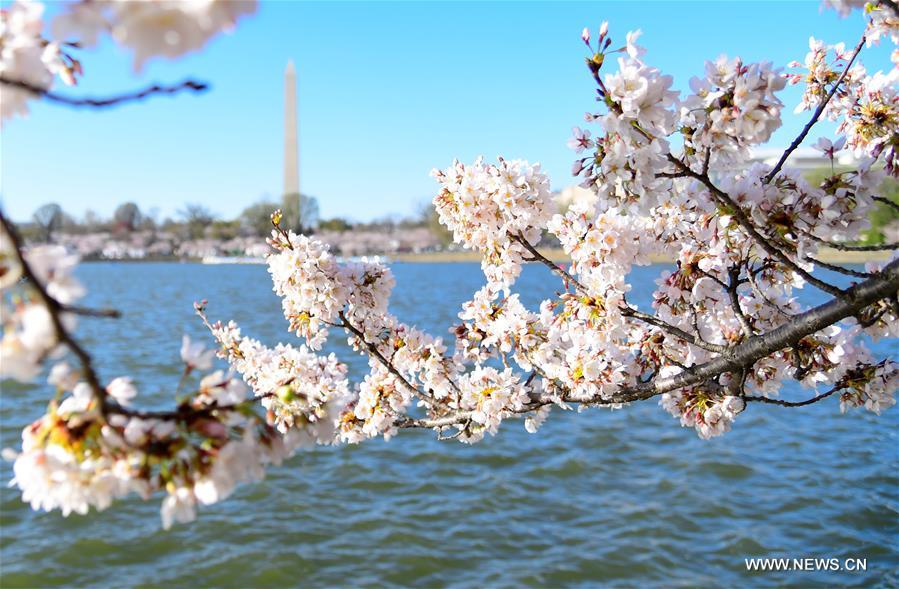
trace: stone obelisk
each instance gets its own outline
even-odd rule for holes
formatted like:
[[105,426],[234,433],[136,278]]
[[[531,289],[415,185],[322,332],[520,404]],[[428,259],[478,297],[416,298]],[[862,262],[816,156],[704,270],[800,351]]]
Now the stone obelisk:
[[[299,174],[298,170],[299,162],[297,130],[298,129],[297,114],[296,83],[296,75],[293,61],[289,59],[285,72],[285,89],[284,96],[285,100],[284,121],[284,175],[283,194],[285,198],[293,198],[299,200]],[[301,226],[301,219],[296,219],[297,227]],[[300,205],[298,201],[296,205],[299,216]]]

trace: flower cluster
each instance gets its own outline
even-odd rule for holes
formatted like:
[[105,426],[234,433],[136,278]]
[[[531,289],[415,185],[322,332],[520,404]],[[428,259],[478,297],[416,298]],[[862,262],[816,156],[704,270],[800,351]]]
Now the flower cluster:
[[[49,31],[44,31],[43,4],[33,0],[15,0],[10,7],[0,10],[0,75],[4,78],[3,99],[0,103],[0,121],[28,114],[28,102],[37,97],[32,89],[49,90],[57,76],[67,85],[73,85],[82,73],[81,63],[73,55],[74,48],[95,47],[102,35],[109,34],[115,42],[133,52],[135,71],[141,70],[148,59],[158,56],[175,58],[201,48],[218,33],[231,30],[242,16],[255,12],[257,0],[79,0],[60,5]],[[30,86],[24,89],[13,82]]]
[[230,322],[225,325],[218,323],[211,326],[212,333],[220,345],[219,356],[227,360],[251,387],[254,394],[269,413],[269,419],[287,439],[289,447],[294,448],[300,445],[317,443],[326,444],[334,442],[338,415],[348,400],[349,394],[345,365],[338,362],[334,355],[319,356],[304,346],[296,347],[280,344],[274,348],[268,348],[256,340],[242,336],[236,324]]
[[[244,405],[246,386],[220,371],[203,377],[195,394],[171,412],[144,412],[129,408],[138,392],[129,378],[121,377],[112,380],[105,389],[106,397],[99,397],[69,364],[59,363],[50,371],[49,382],[64,396],[60,402],[51,402],[47,413],[22,431],[22,452],[4,451],[5,458],[14,461],[14,484],[21,489],[23,499],[37,509],[48,511],[59,509],[65,515],[106,509],[114,500],[133,493],[147,500],[158,489],[167,492],[161,511],[163,527],[194,519],[196,504],[210,505],[227,497],[239,482],[261,479],[266,464],[281,461],[289,452],[282,438]],[[185,364],[186,372],[193,370],[192,364]]]
[[507,288],[520,273],[520,262],[528,256],[520,240],[531,242],[539,240],[541,230],[554,212],[547,177],[540,171],[540,167],[521,160],[508,161],[500,158],[497,164],[487,164],[481,159],[468,166],[456,160],[452,166],[444,170],[435,170],[431,173],[441,185],[441,190],[433,200],[441,222],[453,232],[454,241],[483,253],[482,267],[489,282]]
[[899,364],[893,361],[886,360],[876,364],[860,364],[853,368],[846,371],[840,381],[843,390],[840,395],[840,408],[842,412],[854,407],[862,407],[879,415],[884,410],[896,404],[894,393],[899,386]]
[[268,257],[268,265],[276,294],[281,297],[284,314],[290,325],[290,329],[306,339],[308,344],[314,349],[320,349],[327,335],[326,326],[338,321],[338,316],[347,302],[348,293],[343,281],[338,278],[341,270],[326,244],[304,236],[298,236],[292,233],[284,235],[274,232],[271,242],[277,253]]
[[[50,88],[57,75],[68,85],[76,84],[76,76],[81,74],[81,64],[69,54],[61,43],[48,41],[41,36],[43,25],[42,17],[43,4],[17,1],[9,7],[0,10],[0,76],[8,80],[15,80],[45,90]],[[27,102],[35,97],[28,89],[4,85],[3,98],[0,102],[0,121],[16,116],[25,116],[28,112]]]
[[[590,52],[587,62],[603,111],[586,115],[598,134],[575,127],[570,145],[579,155],[573,170],[593,194],[557,214],[546,175],[525,160],[459,163],[433,173],[440,186],[433,204],[457,243],[482,252],[486,284],[462,305],[450,345],[389,313],[389,297],[396,283],[390,269],[376,262],[341,264],[319,240],[283,230],[276,211],[267,266],[289,327],[305,343],[270,347],[244,335],[235,323],[208,322],[203,303],[196,307],[232,371],[213,370],[213,353],[185,336],[181,349],[183,384],[199,379],[173,411],[136,410],[137,387],[125,376],[103,385],[70,336],[82,286],[71,277],[75,260],[59,248],[37,247],[24,253],[13,232],[0,233],[0,287],[3,291],[2,376],[34,379],[47,357],[76,350],[77,368],[61,357],[47,377],[59,394],[45,415],[24,430],[22,452],[13,455],[16,484],[33,507],[81,513],[133,492],[144,497],[163,490],[163,527],[194,518],[197,505],[215,503],[303,445],[355,443],[418,426],[470,444],[497,433],[505,420],[523,417],[526,430],[534,433],[555,408],[617,407],[651,398],[705,440],[728,432],[738,415],[754,402],[791,407],[838,399],[842,411],[857,407],[878,413],[895,404],[899,364],[874,358],[866,340],[896,336],[899,259],[861,271],[828,263],[823,267],[856,278],[857,287],[839,288],[819,272],[821,246],[854,248],[885,172],[896,173],[897,119],[896,72],[868,74],[844,48],[812,40],[803,75],[791,74],[790,81],[807,83],[800,109],[817,108],[839,123],[840,140],[821,139],[816,146],[829,157],[846,148],[866,157],[856,169],[834,171],[816,186],[787,166],[750,163],[749,149],[766,141],[780,124],[782,104],[777,94],[788,80],[772,64],[720,58],[691,82],[692,93],[681,100],[670,77],[646,64],[636,31],[616,50],[604,22],[595,40],[588,29],[581,36]],[[107,30],[134,49],[138,66],[151,50],[170,56],[200,46],[212,31],[228,26],[250,6],[208,0],[179,3],[85,2],[57,24]],[[560,290],[531,311],[512,290],[524,262],[541,262],[562,281]],[[336,355],[320,353],[331,329],[342,330],[351,349],[368,357],[368,372],[354,385]],[[630,300],[632,267],[650,263],[658,255],[676,262],[660,274],[645,310]],[[868,25],[870,39],[895,32],[892,18],[878,2]],[[548,231],[572,261],[566,268],[553,263],[537,249]],[[797,295],[802,288],[815,288],[833,298],[816,308],[804,306]],[[802,402],[778,398],[787,383],[816,391]],[[155,26],[176,32],[163,48],[144,38]],[[615,72],[604,73],[607,56],[620,53]],[[252,411],[246,384],[266,413]],[[22,12],[12,30],[31,30]],[[133,20],[138,32],[116,30]],[[859,3],[831,0],[841,10]]]
[[694,427],[701,438],[708,439],[729,432],[735,419],[745,408],[745,403],[741,398],[704,387],[696,387],[691,389],[675,391],[663,394],[659,405],[679,419],[683,427]]
[[598,98],[608,109],[606,113],[589,113],[584,117],[587,122],[599,122],[605,135],[588,142],[589,132],[574,128],[575,137],[569,144],[581,148],[596,148],[592,156],[580,158],[574,164],[573,173],[584,177],[582,185],[604,195],[607,199],[637,205],[646,211],[657,202],[656,195],[664,193],[669,181],[657,175],[665,169],[670,146],[666,138],[674,129],[677,114],[673,111],[678,93],[670,89],[673,79],[656,68],[646,65],[642,59],[645,50],[636,43],[641,31],[629,32],[625,49],[627,56],[618,60],[619,70],[601,79],[600,70],[609,53],[608,48],[612,40],[604,22],[594,49],[587,36],[584,40],[592,54],[587,63],[598,85]]
[[397,432],[397,419],[404,414],[412,401],[412,392],[394,376],[389,373],[386,368],[379,366],[373,368],[372,372],[366,376],[359,386],[358,396],[341,417],[341,435],[344,441],[355,443],[371,437],[382,436],[387,440]]
[[233,29],[240,17],[255,12],[257,2],[253,0],[147,0],[136,2],[128,0],[79,0],[54,19],[51,30],[56,38],[74,41],[85,47],[94,47],[102,34],[109,34],[118,44],[134,52],[134,69],[139,72],[148,59],[157,56],[175,58],[201,48],[217,33]]
[[460,408],[469,411],[472,424],[462,431],[462,441],[471,442],[481,439],[485,433],[495,434],[502,420],[512,411],[522,411],[529,401],[529,397],[519,384],[517,376],[508,368],[502,371],[489,367],[478,367],[460,378],[459,385],[461,391]]
[[[30,283],[22,281],[22,266],[18,263],[12,250],[13,245],[8,234],[0,232],[0,289],[8,296],[1,300],[3,334],[0,343],[0,376],[28,382],[39,373],[42,363],[59,343],[56,322],[67,329],[73,329],[77,318],[71,313],[60,313],[55,319],[34,287]],[[84,288],[71,273],[78,259],[68,254],[62,246],[39,246],[27,252],[25,257],[31,272],[44,290],[60,307],[74,303],[84,294]]]
[[[826,100],[824,113],[830,120],[839,121],[838,132],[845,135],[840,141],[858,157],[878,158],[882,154],[886,170],[891,174],[899,176],[899,93],[896,89],[899,84],[899,66],[886,73],[879,71],[870,76],[862,64],[856,62],[850,66],[861,45],[853,52],[848,52],[842,43],[828,46],[822,41],[810,38],[810,50],[803,64],[792,62],[791,67],[806,69],[806,74],[792,74],[788,80],[794,84],[805,83],[803,101],[796,107],[796,112],[813,109]],[[892,31],[894,43],[899,42],[899,17],[884,16],[882,22],[890,22],[885,28]],[[873,14],[886,15],[885,8],[874,10]],[[869,27],[867,40],[871,41],[874,34]],[[833,60],[828,59],[831,51],[835,54]]]
[[733,59],[722,56],[713,62],[706,62],[704,78],[693,77],[690,81],[692,93],[679,104],[679,125],[682,130],[687,155],[697,154],[704,158],[707,152],[714,160],[712,164],[727,164],[746,154],[749,147],[766,142],[781,124],[780,114],[783,105],[776,93],[785,87],[786,82],[778,68],[774,68],[769,62],[744,64],[739,58]]

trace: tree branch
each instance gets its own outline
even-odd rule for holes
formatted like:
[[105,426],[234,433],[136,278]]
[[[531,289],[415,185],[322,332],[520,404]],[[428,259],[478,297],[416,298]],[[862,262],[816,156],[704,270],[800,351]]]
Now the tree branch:
[[887,198],[880,196],[872,196],[872,200],[879,202],[888,206],[898,212],[899,212],[899,204]]
[[121,312],[116,309],[108,309],[110,308],[99,309],[70,305],[62,305],[61,307],[64,312],[72,313],[77,315],[106,318],[121,318]]
[[899,288],[899,260],[894,260],[875,276],[848,289],[843,298],[837,298],[794,317],[783,325],[764,334],[754,336],[720,356],[676,375],[623,389],[608,399],[595,398],[601,400],[622,403],[647,399],[666,392],[703,383],[722,374],[751,367],[757,361],[781,349],[792,347],[803,338],[855,314],[861,309],[881,299],[894,296]]
[[805,259],[829,270],[846,275],[856,277],[865,278],[869,278],[873,275],[871,273],[853,270],[842,266],[821,261],[821,260],[810,256],[806,256]]
[[197,93],[203,92],[209,89],[209,84],[192,80],[187,80],[175,85],[164,85],[154,84],[144,89],[115,96],[102,98],[87,97],[80,98],[65,96],[23,81],[0,76],[0,84],[26,91],[52,102],[74,107],[99,108],[105,108],[129,102],[140,101],[153,95],[170,95],[185,91]]
[[347,319],[342,310],[339,315],[342,322],[340,326],[345,328],[358,338],[368,350],[370,355],[374,356],[388,371],[392,375],[396,378],[411,392],[419,398],[428,399],[420,390],[409,382],[378,349],[376,345],[368,341],[365,337],[364,333]]
[[553,262],[544,256],[532,245],[520,235],[514,235],[512,240],[522,245],[533,257],[533,261],[538,261],[544,264],[554,273],[561,277],[563,281],[573,284],[577,290],[586,296],[590,294],[585,286],[558,265]]
[[758,402],[777,405],[785,407],[797,407],[806,406],[822,400],[830,396],[845,387],[835,387],[826,392],[806,400],[797,402],[792,402],[779,399],[775,399],[761,396],[744,396],[743,400],[747,402]]
[[719,203],[724,205],[733,212],[734,217],[747,233],[772,257],[778,260],[811,284],[833,296],[839,297],[844,296],[844,291],[815,277],[800,267],[781,250],[769,242],[756,228],[741,207],[730,196],[715,185],[707,175],[700,174],[694,171],[686,164],[669,153],[667,158],[678,167],[685,171],[687,175],[704,184]]
[[629,306],[619,308],[621,313],[624,317],[630,317],[659,328],[693,345],[711,352],[718,353],[723,353],[728,349],[726,346],[710,343],[662,320],[654,316],[639,311]]
[[812,117],[799,134],[788,147],[781,156],[779,160],[771,171],[764,180],[764,183],[769,183],[780,171],[786,161],[795,149],[799,147],[822,114],[828,104],[845,78],[852,65],[865,43],[865,35],[862,35],[843,71],[825,97],[819,104],[813,113]]
[[[779,350],[792,347],[803,338],[855,314],[861,309],[881,299],[895,296],[899,288],[899,260],[895,260],[886,266],[881,273],[848,289],[844,298],[835,298],[824,304],[792,317],[787,323],[764,334],[753,336],[713,360],[686,369],[680,374],[623,388],[609,397],[594,396],[581,398],[564,396],[563,401],[588,405],[607,405],[627,403],[646,399],[681,388],[697,385],[725,373],[747,371],[759,360]],[[425,419],[402,418],[395,424],[400,428],[440,428],[464,423],[471,418],[471,412],[461,412],[439,418]],[[760,397],[743,397],[747,401],[773,404],[788,407],[797,407],[817,402],[836,392],[838,388],[808,400],[799,402],[792,402]],[[537,401],[525,410],[531,410],[552,403],[547,399]]]
[[739,277],[740,271],[739,266],[732,266],[728,271],[729,282],[726,286],[726,291],[729,297],[732,309],[741,325],[742,330],[745,338],[749,338],[753,335],[754,331],[740,304],[738,290],[740,283]]
[[803,231],[804,234],[814,241],[833,249],[844,251],[886,251],[899,249],[899,242],[879,244],[863,245],[850,245],[839,243],[829,242],[807,231]]
[[65,328],[61,319],[61,313],[65,312],[65,307],[54,298],[49,295],[30,267],[22,251],[22,242],[13,224],[0,211],[0,223],[5,233],[9,236],[14,254],[21,267],[23,277],[32,285],[38,297],[49,313],[57,341],[69,348],[78,359],[81,366],[81,373],[99,406],[102,415],[106,416],[108,394],[103,386],[92,364],[92,358]]

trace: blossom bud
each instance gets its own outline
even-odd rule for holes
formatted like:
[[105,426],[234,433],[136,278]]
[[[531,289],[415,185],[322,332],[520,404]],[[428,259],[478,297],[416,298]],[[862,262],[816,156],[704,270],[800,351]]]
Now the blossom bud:
[[585,27],[582,32],[582,36],[581,34],[582,39],[585,43],[589,45],[590,39],[590,35],[589,28]]
[[293,388],[289,385],[284,385],[279,387],[276,393],[278,397],[282,402],[287,403],[291,402],[297,398],[296,394]]

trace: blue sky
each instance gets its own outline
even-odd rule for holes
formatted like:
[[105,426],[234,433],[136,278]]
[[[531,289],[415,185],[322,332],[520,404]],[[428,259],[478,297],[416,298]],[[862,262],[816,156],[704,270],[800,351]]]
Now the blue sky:
[[[297,65],[300,130],[300,179],[302,192],[318,197],[322,216],[366,220],[391,214],[408,215],[435,193],[430,168],[448,166],[454,157],[469,161],[480,154],[542,162],[556,190],[574,182],[569,173],[574,154],[565,146],[570,130],[595,103],[579,31],[608,19],[616,45],[630,29],[642,28],[647,62],[674,76],[677,88],[686,89],[689,78],[702,72],[704,61],[722,53],[782,64],[805,57],[809,35],[852,46],[864,28],[859,13],[843,20],[833,11],[821,12],[818,2],[689,2],[473,3],[263,2],[257,15],[244,20],[233,34],[217,37],[204,51],[176,61],[154,60],[139,77],[132,72],[129,55],[108,44],[81,54],[86,76],[70,94],[101,95],[189,77],[210,82],[213,90],[201,96],[163,97],[102,112],[33,103],[30,119],[9,121],[0,138],[3,206],[15,220],[25,220],[41,203],[57,202],[77,217],[89,209],[108,216],[120,202],[131,200],[163,217],[173,215],[185,202],[200,203],[228,218],[267,195],[278,197],[282,181],[283,68],[291,57]],[[809,116],[791,114],[800,94],[794,87],[784,93],[786,121],[770,144],[785,146]],[[861,54],[871,69],[888,65],[888,45]]]

